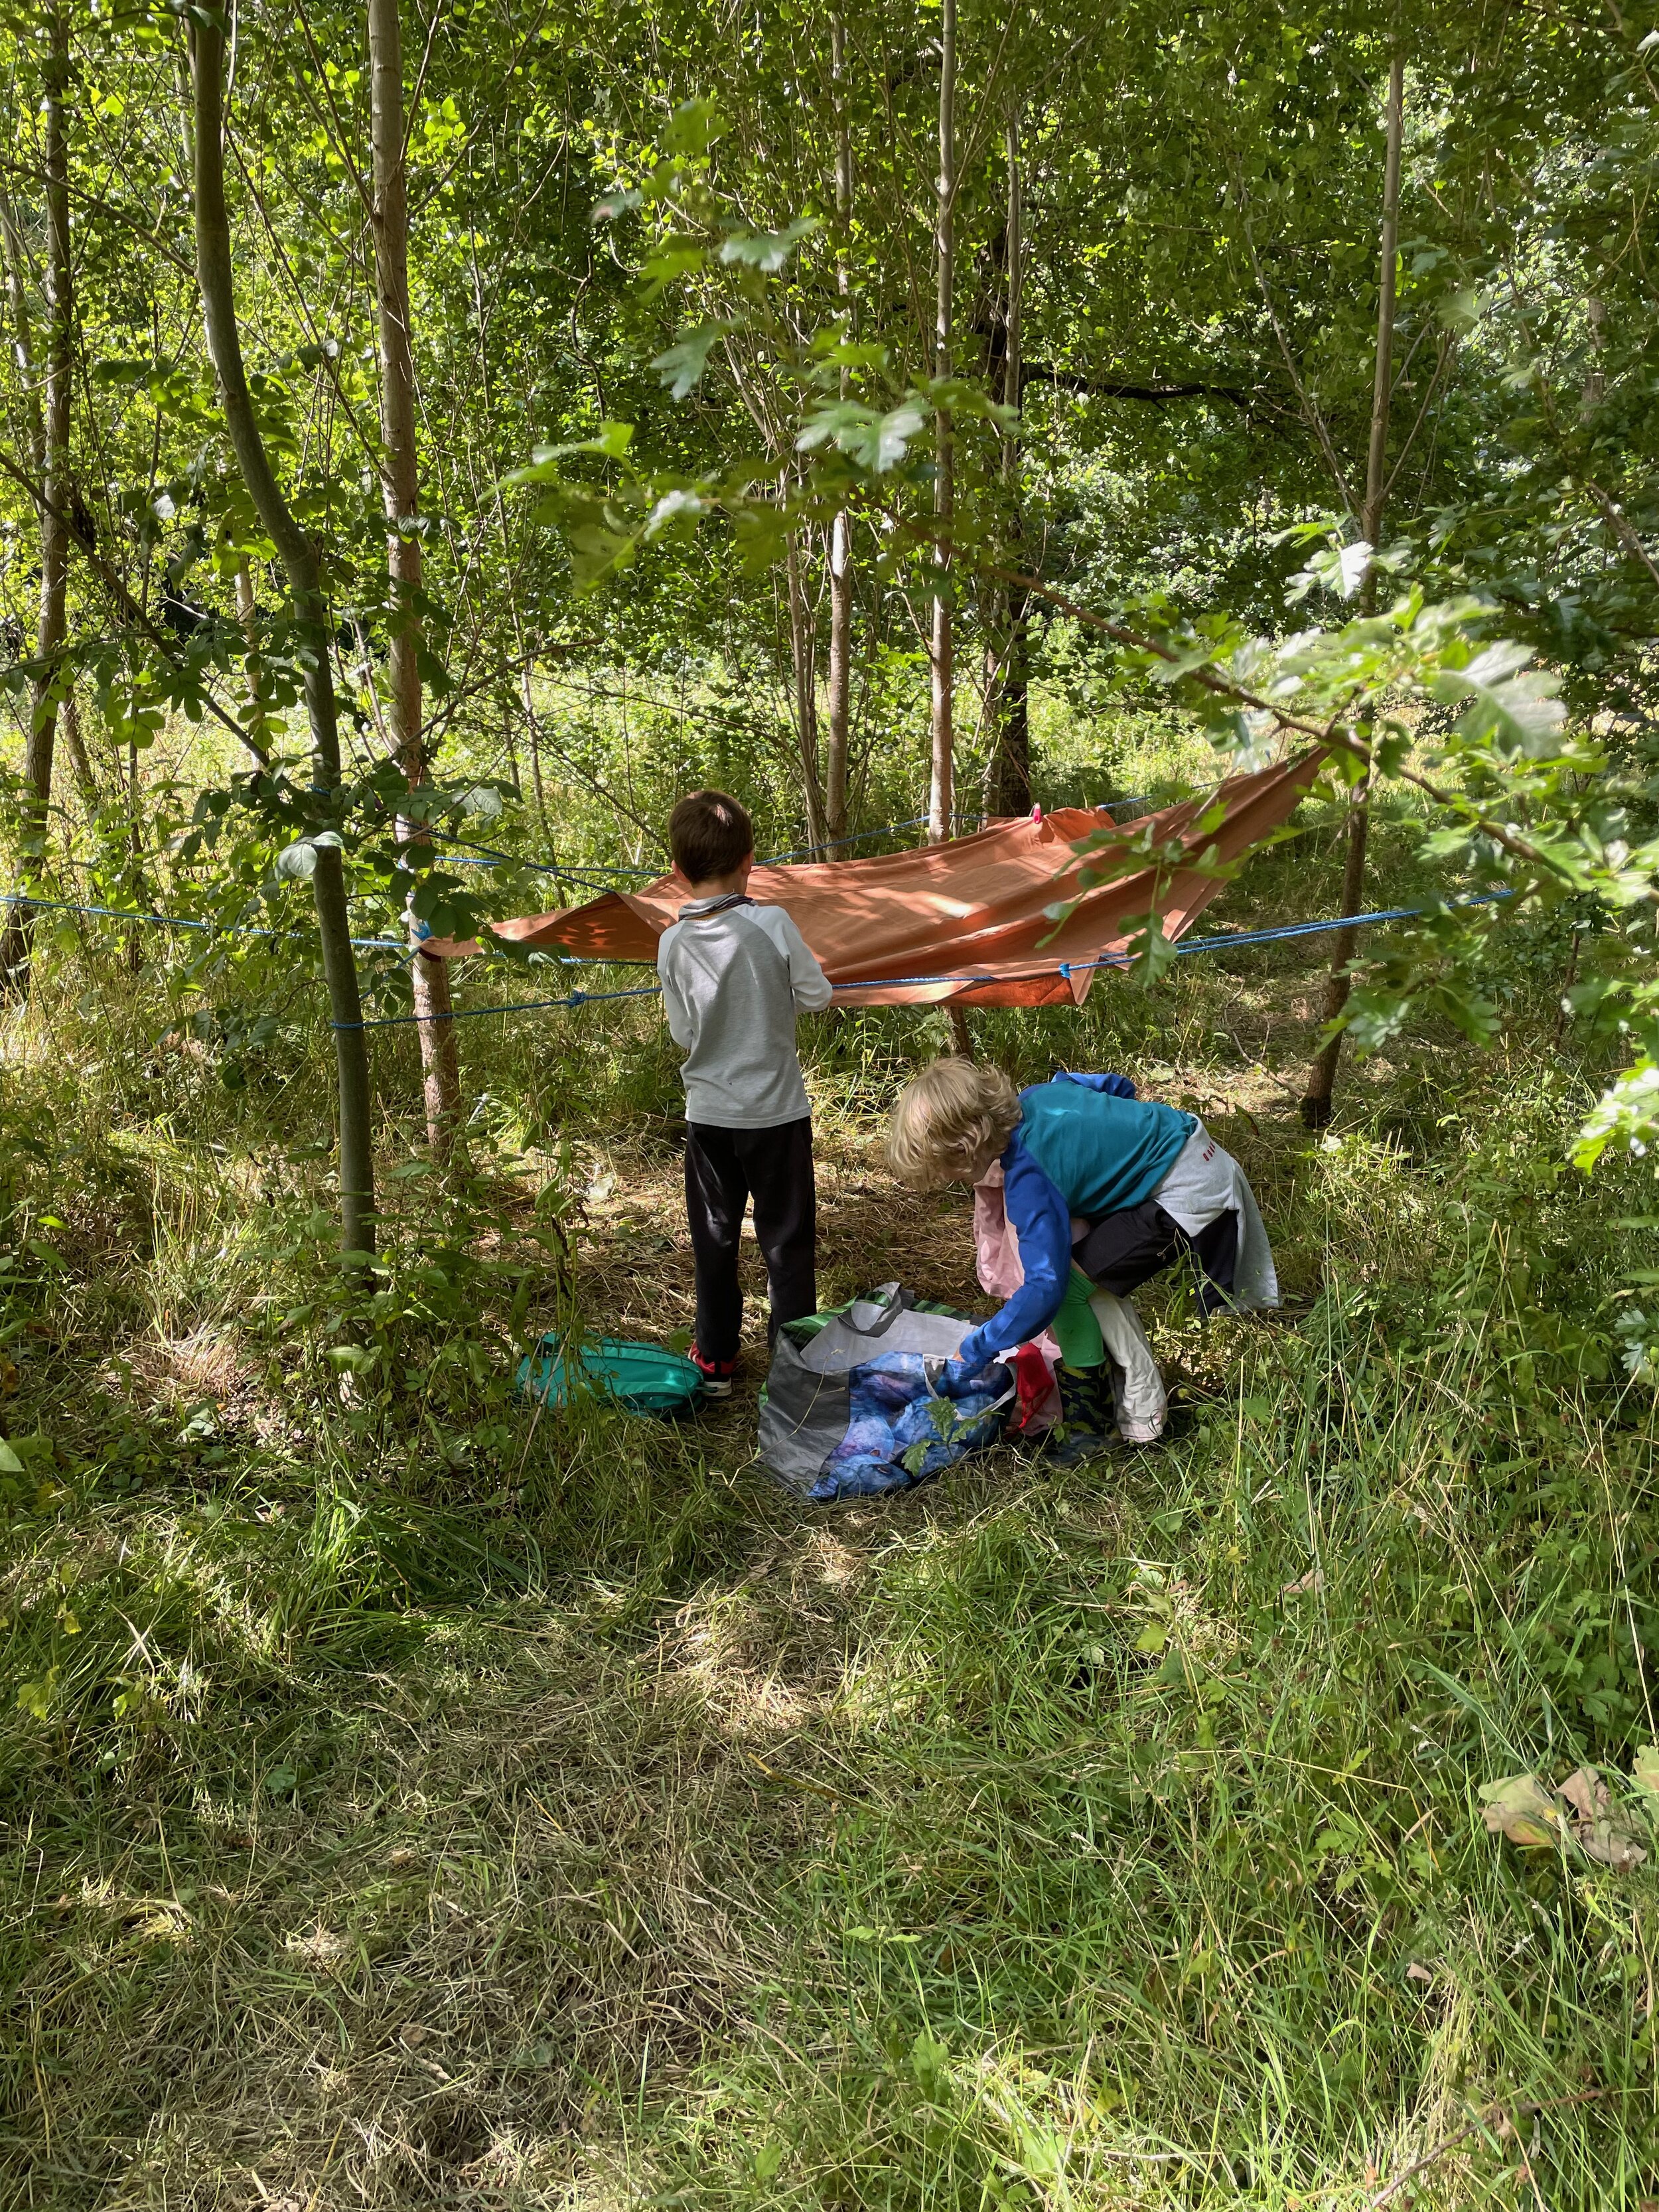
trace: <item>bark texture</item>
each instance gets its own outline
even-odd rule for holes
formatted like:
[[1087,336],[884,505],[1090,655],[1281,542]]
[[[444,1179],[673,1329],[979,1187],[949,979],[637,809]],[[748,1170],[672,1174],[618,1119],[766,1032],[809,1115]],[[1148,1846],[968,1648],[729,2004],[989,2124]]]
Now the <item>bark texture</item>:
[[[1398,240],[1399,195],[1403,135],[1403,59],[1397,54],[1391,64],[1387,100],[1384,187],[1379,248],[1379,301],[1364,501],[1360,519],[1362,536],[1373,550],[1378,545],[1385,511]],[[1347,824],[1341,911],[1346,915],[1361,912],[1364,894],[1370,784],[1369,773],[1352,801]],[[1343,1033],[1338,1030],[1323,1046],[1312,1064],[1301,1110],[1304,1126],[1313,1131],[1329,1125]],[[1351,927],[1336,933],[1326,986],[1323,1012],[1326,1027],[1341,1018],[1352,988],[1348,969],[1358,951],[1359,929]],[[1361,588],[1364,611],[1374,611],[1376,571],[1369,560]]]
[[[936,417],[934,516],[938,536],[934,555],[931,659],[932,664],[931,763],[928,833],[930,842],[941,842],[951,835],[954,811],[954,636],[951,598],[952,561],[949,540],[953,520],[953,428],[948,410],[941,408]],[[956,0],[941,0],[938,178],[936,207],[936,313],[933,368],[936,378],[949,377],[952,368],[954,284]]]
[[[304,693],[312,741],[313,784],[325,798],[340,781],[340,754],[326,604],[317,550],[292,514],[277,483],[252,405],[236,316],[222,166],[224,33],[205,16],[190,22],[197,266],[208,349],[214,365],[228,439],[251,500],[286,574],[295,628],[307,651]],[[373,1255],[375,1237],[371,1085],[357,971],[350,937],[342,857],[338,848],[318,847],[312,881],[337,1059],[343,1248],[355,1273],[357,1255]]]
[[[830,623],[828,670],[828,733],[823,775],[825,834],[832,843],[848,836],[848,791],[850,735],[851,641],[854,590],[851,517],[843,507],[832,518],[829,545]],[[846,103],[844,26],[838,16],[831,23],[832,80],[836,112],[836,148],[835,195],[838,233],[837,287],[848,319],[846,335],[851,337],[851,289],[848,258],[853,187],[851,137]],[[851,397],[850,374],[844,368],[839,383],[842,401]]]
[[[1010,582],[999,590],[992,650],[996,658],[988,720],[994,736],[987,793],[988,810],[999,816],[1028,813],[1031,806],[1028,638],[1029,598],[1024,586]],[[1011,118],[1005,131],[1008,197],[1001,251],[1002,280],[999,306],[994,313],[991,368],[999,398],[1007,407],[1019,409],[1024,392],[1023,309],[1024,262],[1023,185],[1018,122]],[[1005,565],[1014,570],[1024,569],[1021,441],[1018,428],[1005,434],[1001,459],[1008,549]]]
[[[72,272],[68,167],[69,27],[66,0],[56,0],[48,17],[48,49],[45,70],[46,348],[44,407],[36,398],[27,411],[44,497],[39,510],[41,568],[35,653],[42,667],[33,686],[23,761],[24,872],[32,883],[39,879],[49,826],[55,750],[64,674],[60,660],[67,634],[68,515],[71,497],[70,443],[73,325]],[[0,940],[0,971],[7,988],[20,996],[27,994],[32,956],[33,909],[25,903],[10,908]],[[17,353],[32,394],[35,389],[21,253],[8,210],[6,245]]]
[[[428,761],[424,740],[419,601],[422,576],[414,373],[408,275],[408,208],[404,105],[399,0],[367,0],[371,71],[373,223],[378,307],[384,504],[388,523],[388,563],[394,611],[389,652],[389,711],[392,738],[408,787],[416,790],[427,781]],[[425,957],[416,950],[410,966],[421,1051],[424,1107],[428,1140],[434,1159],[447,1164],[462,1123],[462,1099],[449,971],[447,963]],[[401,841],[431,847],[426,826],[406,817],[398,823]],[[409,924],[412,943],[418,949],[421,928],[411,914]]]

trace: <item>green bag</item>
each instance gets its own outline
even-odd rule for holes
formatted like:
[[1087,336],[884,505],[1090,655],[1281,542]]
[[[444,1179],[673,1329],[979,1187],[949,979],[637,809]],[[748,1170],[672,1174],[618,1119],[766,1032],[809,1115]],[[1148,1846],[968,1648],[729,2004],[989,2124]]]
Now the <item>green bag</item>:
[[702,1376],[693,1361],[658,1346],[607,1338],[585,1340],[569,1357],[556,1331],[543,1335],[535,1353],[521,1361],[516,1376],[516,1395],[545,1405],[562,1406],[582,1395],[607,1398],[628,1410],[668,1418],[690,1410],[701,1401]]

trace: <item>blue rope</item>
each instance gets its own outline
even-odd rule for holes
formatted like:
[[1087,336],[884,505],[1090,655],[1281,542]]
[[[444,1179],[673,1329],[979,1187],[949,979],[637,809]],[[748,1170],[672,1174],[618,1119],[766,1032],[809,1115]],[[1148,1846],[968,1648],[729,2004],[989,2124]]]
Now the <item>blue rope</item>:
[[371,1018],[347,1024],[330,1021],[331,1030],[353,1031],[389,1026],[416,1025],[538,1010],[572,1008],[594,1003],[660,995],[659,987],[651,986],[617,991],[591,993],[577,991],[563,998],[538,1001],[518,1002],[455,1011],[445,1015],[410,1015]]
[[[248,936],[276,940],[306,937],[310,933],[289,929],[269,929],[246,925],[231,925],[195,919],[168,916],[143,910],[117,909],[101,905],[46,899],[30,892],[0,893],[0,905],[24,905],[46,911],[64,911],[217,934]],[[349,941],[357,948],[394,950],[406,954],[410,949],[404,940],[383,938],[353,938]]]
[[[1242,948],[1351,927],[1368,926],[1418,916],[1434,909],[1419,907],[1384,910],[1177,943],[1179,955]],[[840,983],[832,987],[836,992],[951,982],[968,984],[1030,980],[1054,973],[1068,981],[1073,975],[1106,967],[1133,966],[1133,953],[1111,953],[1082,962],[1061,961],[1053,969],[1044,967],[1014,978],[967,974],[887,977]],[[347,1024],[330,1024],[332,1028],[360,1029],[411,1024],[544,1009],[572,1008],[591,1003],[661,995],[657,986],[603,993],[574,992],[565,998],[470,1009],[447,1016],[400,1016]],[[1483,905],[1514,896],[1506,889],[1451,902],[1457,908]]]
[[[1177,956],[1254,947],[1348,927],[1366,927],[1418,917],[1434,909],[1425,906],[1389,909],[1177,942]],[[280,939],[303,938],[308,933],[217,923],[149,912],[40,898],[29,892],[0,893],[0,904],[24,904],[46,911],[64,911],[219,934]],[[576,1008],[584,1005],[661,995],[658,985],[597,993],[574,992],[563,998],[469,1008],[439,1016],[413,1015],[377,1018],[349,1024],[330,1023],[331,1029],[353,1030],[482,1018],[530,1011]],[[972,974],[943,974],[866,979],[835,984],[835,992],[924,986],[944,983],[977,984],[1034,980],[1054,973],[1068,982],[1074,975],[1100,969],[1132,967],[1137,956],[1127,951],[1105,954],[1082,962],[1063,961],[1012,977]],[[409,953],[410,948],[398,938],[353,938],[353,946]],[[1480,906],[1509,898],[1513,892],[1502,889],[1449,902],[1455,908]],[[568,965],[623,965],[634,963],[544,954],[543,957]]]
[[[1434,909],[1425,907],[1384,910],[1178,942],[1174,950],[1181,956],[1231,949],[1248,949],[1268,943],[1354,927],[1369,926],[1419,916]],[[1016,977],[963,973],[863,979],[834,985],[836,991],[908,987],[945,982],[975,984],[1034,980],[1054,973],[1068,981],[1073,975],[1103,968],[1133,967],[1137,956],[1127,951],[1105,954],[1083,962],[1061,961],[1054,968],[1040,967]],[[1450,902],[1459,908],[1486,904],[1514,896],[1506,889]]]

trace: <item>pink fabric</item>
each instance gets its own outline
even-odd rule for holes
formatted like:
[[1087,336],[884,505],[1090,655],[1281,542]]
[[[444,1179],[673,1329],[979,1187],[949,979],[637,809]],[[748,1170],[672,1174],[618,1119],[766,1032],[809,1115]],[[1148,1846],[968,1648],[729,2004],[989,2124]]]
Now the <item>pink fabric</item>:
[[[997,1161],[974,1190],[973,1228],[978,1280],[987,1294],[1006,1302],[1023,1284],[1024,1277],[1016,1233],[1006,1218],[1003,1196],[1003,1170]],[[1045,1328],[1030,1346],[1042,1360],[1047,1385],[1045,1393],[1034,1395],[1034,1402],[1021,1427],[1024,1433],[1039,1433],[1054,1425],[1061,1417],[1056,1370],[1060,1362],[1060,1347],[1051,1331]]]

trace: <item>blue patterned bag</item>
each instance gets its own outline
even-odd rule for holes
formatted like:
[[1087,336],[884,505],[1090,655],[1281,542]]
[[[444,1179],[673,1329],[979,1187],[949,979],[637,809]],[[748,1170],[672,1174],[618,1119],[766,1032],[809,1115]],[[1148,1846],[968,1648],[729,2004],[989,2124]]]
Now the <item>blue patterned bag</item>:
[[972,1316],[921,1301],[890,1283],[869,1297],[780,1329],[760,1413],[758,1455],[775,1478],[807,1502],[829,1503],[907,1488],[997,1439],[1014,1394],[977,1394],[953,1401],[939,1396],[932,1380],[974,1325]]

